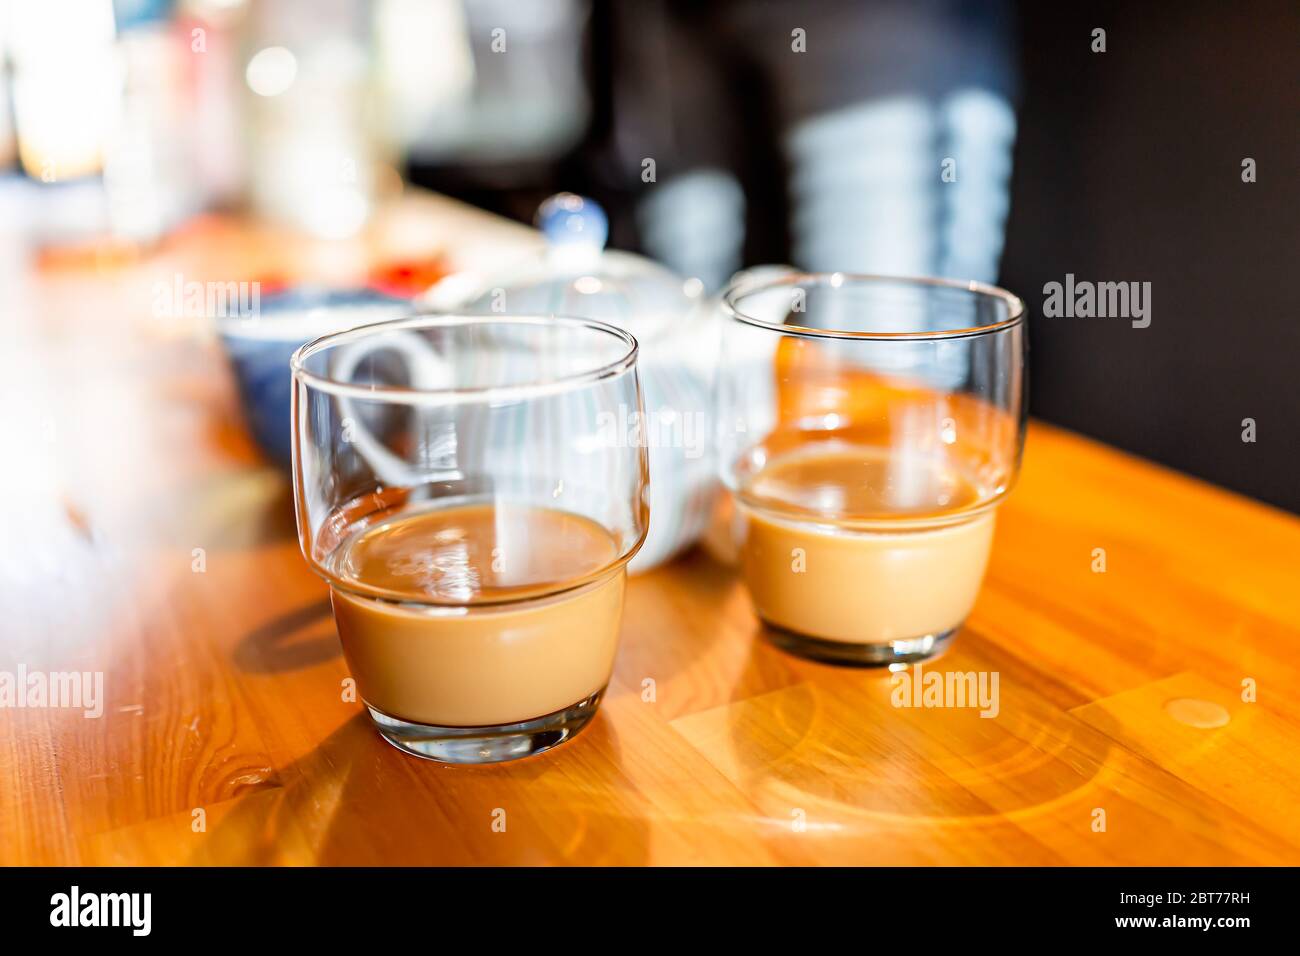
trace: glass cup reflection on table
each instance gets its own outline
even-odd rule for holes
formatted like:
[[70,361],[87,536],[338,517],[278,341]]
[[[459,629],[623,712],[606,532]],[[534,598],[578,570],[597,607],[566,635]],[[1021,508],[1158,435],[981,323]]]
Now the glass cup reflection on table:
[[321,338],[301,348],[293,357],[294,482],[300,544],[309,563],[330,585],[335,621],[351,674],[381,736],[406,752],[447,762],[486,763],[539,753],[574,736],[593,716],[613,668],[628,562],[643,543],[648,525],[648,464],[643,444],[616,440],[616,417],[642,408],[634,337],[599,321],[549,317],[424,316],[376,324]]
[[998,505],[1011,488],[1019,468],[1026,422],[1024,305],[1019,298],[996,287],[947,280],[792,273],[736,283],[724,296],[723,364],[718,379],[718,440],[722,477],[735,499],[742,572],[754,606],[775,644],[806,657],[858,665],[890,665],[922,660],[944,650],[975,603],[987,564]]

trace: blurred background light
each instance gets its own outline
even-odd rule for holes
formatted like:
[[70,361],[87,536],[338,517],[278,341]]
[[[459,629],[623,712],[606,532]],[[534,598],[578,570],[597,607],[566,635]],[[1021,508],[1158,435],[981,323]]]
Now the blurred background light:
[[292,52],[283,47],[277,46],[260,50],[251,57],[246,69],[246,79],[250,89],[261,96],[268,97],[277,96],[287,91],[292,85],[297,74],[297,61]]
[[113,9],[110,0],[43,0],[10,4],[9,54],[13,73],[13,103],[19,155],[29,176],[49,184],[99,172],[102,168],[106,143],[119,115],[123,74],[115,40]]

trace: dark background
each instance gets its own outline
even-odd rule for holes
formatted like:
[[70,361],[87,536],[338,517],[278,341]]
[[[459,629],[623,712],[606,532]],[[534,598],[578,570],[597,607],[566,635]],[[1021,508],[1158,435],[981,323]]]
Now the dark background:
[[[1300,189],[1300,5],[1293,1],[1205,2],[1095,3],[1073,10],[1053,2],[1022,2],[1009,8],[1019,38],[1019,126],[1001,284],[1025,297],[1031,312],[1031,414],[1295,512],[1300,512],[1300,294],[1298,270]],[[599,2],[588,26],[588,56],[594,111],[590,131],[570,156],[556,163],[508,170],[414,166],[412,179],[526,221],[543,197],[562,188],[593,195],[611,212],[612,245],[637,249],[632,190],[612,170],[612,80],[619,71],[619,41],[634,13],[622,2]],[[1151,327],[1135,330],[1126,319],[1042,317],[1043,286],[1069,273],[1079,280],[1151,282]],[[780,159],[775,150],[750,149],[741,177],[749,195],[746,263],[789,261]],[[760,110],[737,118],[758,143],[775,141]],[[740,93],[757,81],[739,66],[731,74]],[[1106,29],[1107,52],[1092,53],[1092,29]],[[1256,160],[1256,183],[1242,182],[1242,159]],[[1256,420],[1256,443],[1242,442],[1244,418]]]
[[[1300,116],[1300,3],[1097,4],[1087,12],[1063,17],[1051,4],[1021,4],[1022,95],[1011,210],[1000,279],[1031,302],[1031,413],[1293,511],[1300,511],[1300,287],[1295,280],[1300,242],[1297,120]],[[1079,279],[1151,281],[1152,324],[1136,330],[1123,320],[1042,317],[1043,285],[1071,272]],[[1107,53],[1094,55],[1085,41],[1094,25],[1107,29]],[[1242,418],[1257,420],[1257,443],[1242,443]],[[1241,182],[1244,157],[1257,160],[1257,182]]]

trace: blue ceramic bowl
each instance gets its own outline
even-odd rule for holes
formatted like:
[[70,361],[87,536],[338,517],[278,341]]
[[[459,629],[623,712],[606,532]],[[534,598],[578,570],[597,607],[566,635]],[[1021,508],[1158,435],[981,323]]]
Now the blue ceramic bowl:
[[296,348],[320,336],[377,322],[403,317],[416,311],[409,302],[368,290],[324,290],[301,288],[270,295],[261,300],[259,315],[251,320],[235,317],[218,319],[218,332],[236,379],[243,415],[258,445],[269,458],[287,470],[291,463],[291,405],[292,383],[289,362]]

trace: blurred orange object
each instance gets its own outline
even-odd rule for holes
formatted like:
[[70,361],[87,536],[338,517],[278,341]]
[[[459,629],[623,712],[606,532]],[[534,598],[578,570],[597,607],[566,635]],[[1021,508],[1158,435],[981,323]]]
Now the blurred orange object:
[[92,240],[50,245],[39,249],[36,258],[37,267],[42,271],[60,271],[64,270],[81,271],[112,271],[134,265],[144,257],[144,251],[138,243],[123,239],[97,238]]
[[426,259],[401,261],[376,266],[369,275],[368,284],[373,288],[386,294],[402,298],[409,298],[423,293],[450,272],[444,259],[440,256]]

